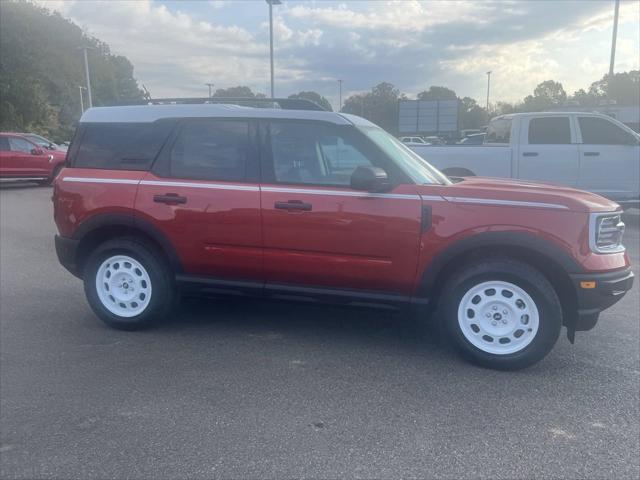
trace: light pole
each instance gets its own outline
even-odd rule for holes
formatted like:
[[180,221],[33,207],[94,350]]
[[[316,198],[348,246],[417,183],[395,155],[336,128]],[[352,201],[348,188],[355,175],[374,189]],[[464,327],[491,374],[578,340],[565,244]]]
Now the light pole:
[[215,85],[212,83],[205,83],[206,86],[208,86],[208,97],[211,98],[212,98],[212,87]]
[[80,97],[81,115],[85,112],[84,111],[83,93],[83,90],[86,90],[86,88],[80,85],[78,86],[79,90]]
[[492,71],[488,71],[487,73],[486,71],[487,77],[487,92],[486,107],[487,115],[489,112],[489,108],[490,88],[490,78]]
[[281,0],[266,0],[269,6],[269,20],[270,42],[270,74],[271,96],[272,100],[275,97],[274,92],[274,61],[273,38],[273,18],[272,11],[273,5],[279,5],[282,3]]
[[612,77],[614,73],[615,56],[616,44],[617,33],[619,12],[619,4],[620,4],[619,0],[615,0],[614,19],[612,39],[610,61],[609,76]]
[[85,73],[86,79],[86,85],[88,100],[88,107],[92,109],[92,95],[90,79],[88,63],[88,59],[87,50],[93,50],[93,48],[84,46],[82,47],[77,47],[82,50],[83,50],[84,62]]
[[339,87],[339,105],[338,112],[340,112],[342,108],[342,85],[343,81],[342,79],[338,79]]

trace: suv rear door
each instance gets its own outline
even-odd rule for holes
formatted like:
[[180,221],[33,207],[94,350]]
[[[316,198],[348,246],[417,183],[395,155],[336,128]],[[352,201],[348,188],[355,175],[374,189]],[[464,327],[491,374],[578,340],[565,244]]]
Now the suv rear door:
[[640,147],[636,138],[629,132],[607,119],[594,116],[578,115],[577,121],[581,136],[580,153],[580,170],[579,187],[617,200],[632,199],[638,199],[638,192],[640,188]]
[[576,186],[579,172],[578,149],[575,131],[569,116],[561,115],[525,117],[521,120],[519,159],[517,178],[526,180],[541,181],[570,186]]
[[152,169],[140,182],[135,205],[136,215],[153,223],[173,244],[186,274],[228,279],[247,279],[262,282],[262,262],[259,188],[255,122],[244,119],[228,119],[208,118],[182,121],[159,155]]
[[[336,288],[381,291],[409,296],[416,270],[421,219],[421,201],[413,186],[401,180],[401,172],[365,137],[352,126],[341,126],[319,121],[272,121],[261,123],[263,181],[261,191],[266,291],[296,291],[304,285]],[[359,165],[383,167],[394,184],[390,191],[377,194],[350,189],[350,176]]]

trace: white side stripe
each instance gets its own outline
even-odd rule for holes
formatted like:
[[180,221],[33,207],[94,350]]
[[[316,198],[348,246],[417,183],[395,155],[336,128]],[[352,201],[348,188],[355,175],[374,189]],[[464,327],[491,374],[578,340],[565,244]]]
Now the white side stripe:
[[122,179],[116,179],[85,177],[66,177],[62,180],[66,182],[91,183],[142,185],[176,187],[213,189],[218,190],[251,191],[256,192],[261,190],[265,192],[280,193],[342,196],[364,198],[383,198],[407,200],[446,201],[457,203],[505,206],[528,207],[566,210],[570,208],[564,205],[540,202],[536,202],[482,198],[446,196],[446,197],[422,195],[379,193],[360,192],[343,190],[330,190],[295,188],[279,187],[262,187],[246,185],[228,184],[217,184],[186,182]]
[[130,184],[135,185],[141,182],[139,180],[125,179],[110,179],[102,178],[80,177],[64,177],[63,181],[67,182],[90,183],[120,184]]
[[394,194],[374,193],[337,190],[323,190],[294,188],[268,187],[262,187],[261,190],[265,192],[303,194],[320,195],[343,196],[367,198],[387,198],[411,200],[420,200],[420,195],[398,194]]
[[448,197],[443,197],[448,201],[456,203],[465,203],[491,205],[509,206],[528,207],[532,207],[554,209],[568,209],[568,207],[564,205],[538,202],[518,201],[493,199],[462,197]]
[[141,185],[162,186],[175,187],[198,188],[225,190],[250,191],[259,191],[259,187],[246,185],[222,184],[195,183],[189,182],[159,181],[145,180],[140,182]]

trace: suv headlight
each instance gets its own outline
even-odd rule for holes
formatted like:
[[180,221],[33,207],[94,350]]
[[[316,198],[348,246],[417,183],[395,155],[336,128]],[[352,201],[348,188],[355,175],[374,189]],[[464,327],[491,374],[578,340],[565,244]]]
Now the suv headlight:
[[592,213],[590,216],[589,233],[589,239],[590,249],[596,253],[615,253],[624,251],[625,247],[622,243],[622,239],[625,228],[621,213]]

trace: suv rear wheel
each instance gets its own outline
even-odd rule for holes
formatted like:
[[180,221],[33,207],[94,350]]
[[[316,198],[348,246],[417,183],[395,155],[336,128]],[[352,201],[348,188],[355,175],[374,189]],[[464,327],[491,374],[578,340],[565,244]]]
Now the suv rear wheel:
[[147,327],[161,320],[171,308],[175,296],[168,267],[160,260],[161,256],[151,247],[132,238],[122,238],[108,241],[102,244],[91,254],[86,263],[83,276],[85,293],[91,307],[98,317],[111,327],[126,330],[133,330]]
[[492,259],[460,269],[446,284],[441,299],[441,310],[449,338],[459,351],[473,362],[486,367],[507,370],[514,370],[527,367],[539,361],[552,349],[558,338],[562,323],[562,309],[554,288],[540,272],[524,263],[507,259]]

